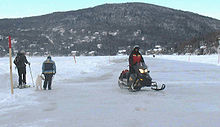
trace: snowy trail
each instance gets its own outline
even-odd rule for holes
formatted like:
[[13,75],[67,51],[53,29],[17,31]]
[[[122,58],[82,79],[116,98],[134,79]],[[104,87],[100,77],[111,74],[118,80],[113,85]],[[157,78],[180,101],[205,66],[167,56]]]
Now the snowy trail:
[[[93,127],[158,127],[202,127],[220,127],[220,100],[219,102],[220,95],[219,91],[220,85],[220,68],[216,66],[194,63],[189,63],[174,61],[149,58],[144,58],[151,71],[152,78],[159,82],[164,83],[168,86],[164,91],[156,92],[149,89],[143,89],[142,91],[133,93],[118,87],[117,82],[118,77],[121,70],[126,68],[127,63],[123,57],[112,60],[111,64],[107,66],[101,66],[101,73],[94,75],[88,75],[81,77],[71,78],[68,75],[64,80],[60,77],[55,77],[55,81],[53,85],[53,90],[49,91],[34,91],[30,89],[26,91],[33,91],[28,96],[34,97],[35,104],[21,107],[16,110],[9,110],[8,113],[0,114],[0,127],[56,127],[60,126]],[[87,79],[92,80],[89,83]]]

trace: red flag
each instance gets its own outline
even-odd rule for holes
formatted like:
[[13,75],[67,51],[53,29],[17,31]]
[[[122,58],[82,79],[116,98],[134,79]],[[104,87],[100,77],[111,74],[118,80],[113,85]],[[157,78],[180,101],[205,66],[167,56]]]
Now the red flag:
[[9,36],[9,48],[11,48],[11,36]]

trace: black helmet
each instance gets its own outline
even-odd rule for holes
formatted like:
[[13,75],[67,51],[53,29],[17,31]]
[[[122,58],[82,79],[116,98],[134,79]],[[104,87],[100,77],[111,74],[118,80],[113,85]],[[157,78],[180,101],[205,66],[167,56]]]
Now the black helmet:
[[23,51],[21,51],[21,50],[17,52],[17,55],[20,55],[24,54]]
[[51,56],[48,56],[47,59],[51,59]]
[[139,50],[140,49],[139,45],[135,45],[134,48],[134,50],[137,49]]

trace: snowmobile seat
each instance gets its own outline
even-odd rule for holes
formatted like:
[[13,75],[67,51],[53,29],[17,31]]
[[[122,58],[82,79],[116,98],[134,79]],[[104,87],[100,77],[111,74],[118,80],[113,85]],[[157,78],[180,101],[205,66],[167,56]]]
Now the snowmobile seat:
[[126,68],[126,70],[123,70],[120,75],[119,79],[127,78],[129,72]]

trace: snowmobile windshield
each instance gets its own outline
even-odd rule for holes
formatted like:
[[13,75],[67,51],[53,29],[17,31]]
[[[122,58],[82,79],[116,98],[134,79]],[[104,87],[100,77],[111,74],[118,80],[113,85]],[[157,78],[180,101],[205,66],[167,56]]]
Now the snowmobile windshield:
[[141,63],[137,63],[135,66],[139,68],[148,68],[146,64],[143,62],[139,62]]

